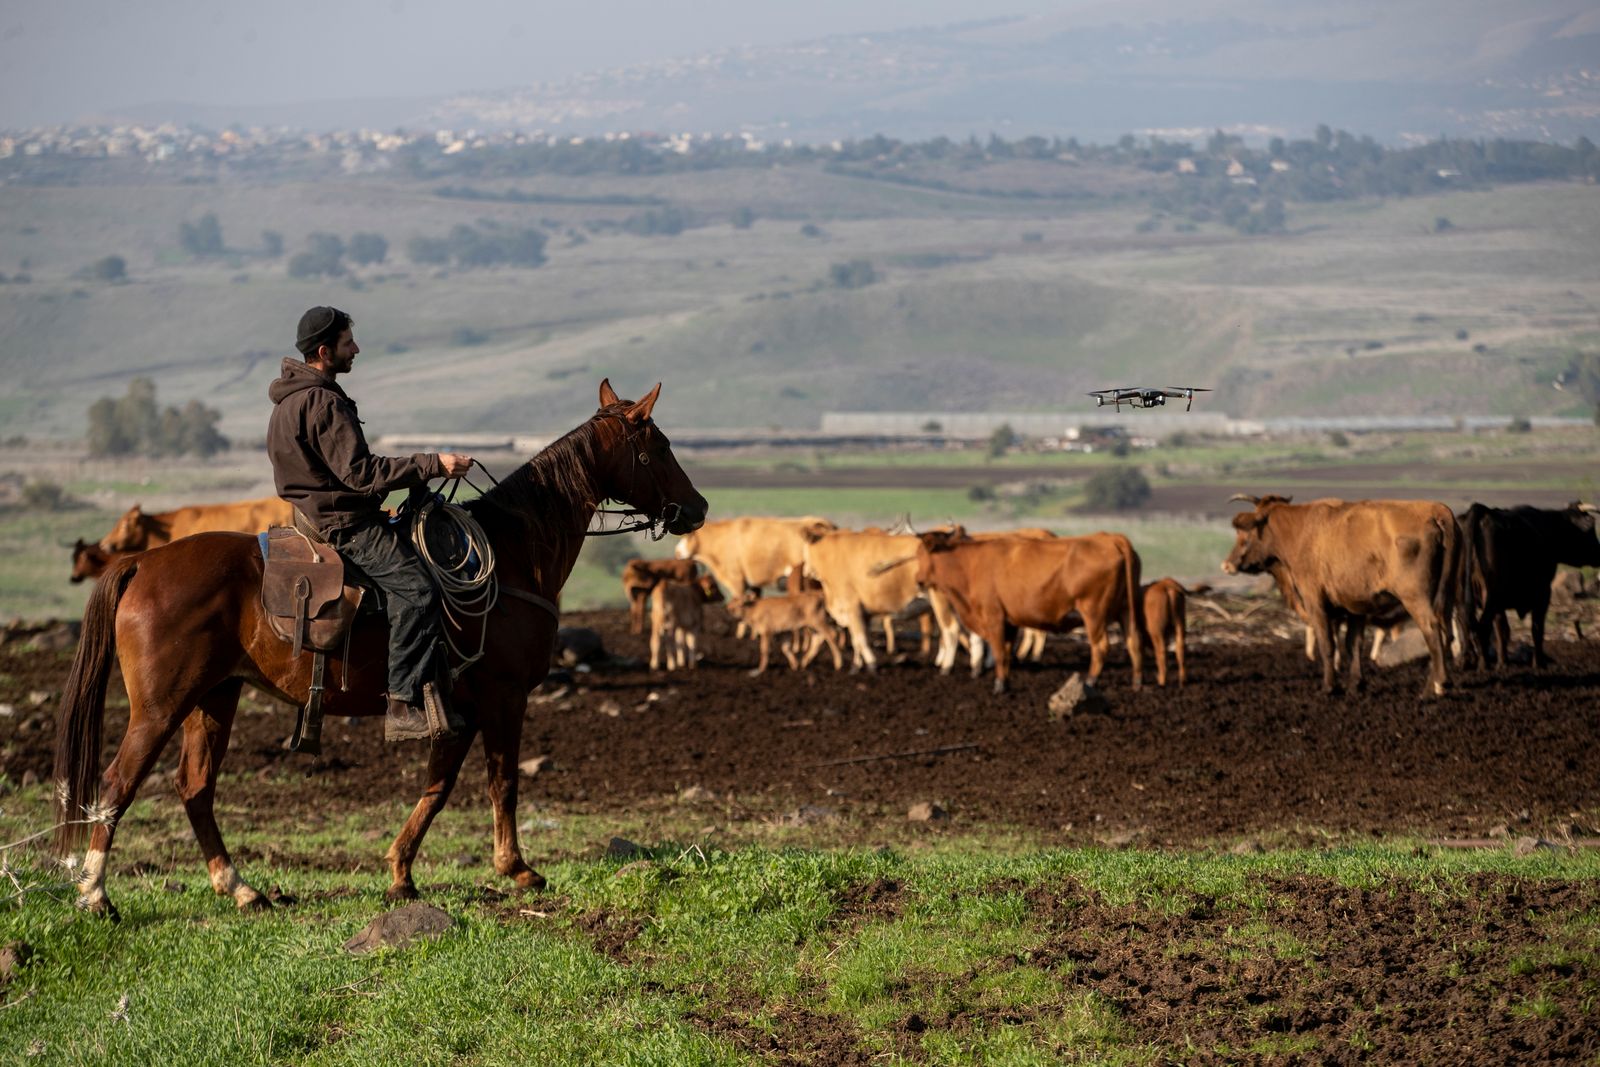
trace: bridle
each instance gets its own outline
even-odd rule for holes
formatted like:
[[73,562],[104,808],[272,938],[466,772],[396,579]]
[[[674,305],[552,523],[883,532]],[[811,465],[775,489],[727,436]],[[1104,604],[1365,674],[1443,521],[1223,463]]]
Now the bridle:
[[651,462],[640,441],[646,430],[654,427],[653,420],[647,418],[630,431],[627,420],[618,412],[600,411],[591,419],[595,422],[609,418],[617,419],[623,426],[623,446],[632,450],[632,463],[630,471],[630,485],[637,484],[640,467],[644,468],[661,507],[657,514],[632,508],[613,509],[596,506],[596,516],[618,516],[621,520],[616,527],[586,530],[585,537],[608,536],[643,531],[653,540],[658,541],[665,537],[668,527],[681,511],[681,505],[669,500],[661,485],[659,476],[651,466]]

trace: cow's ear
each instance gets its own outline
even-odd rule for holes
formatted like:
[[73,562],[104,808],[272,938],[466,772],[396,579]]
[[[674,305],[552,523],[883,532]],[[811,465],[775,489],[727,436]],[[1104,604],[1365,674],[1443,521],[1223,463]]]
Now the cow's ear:
[[648,394],[629,408],[625,415],[626,420],[635,423],[641,423],[649,419],[654,405],[658,398],[662,383],[658,382]]
[[801,537],[808,543],[817,543],[833,528],[831,523],[822,522],[818,521],[807,525],[801,528]]
[[619,403],[619,398],[609,382],[609,377],[602,379],[599,388],[599,405],[603,408]]

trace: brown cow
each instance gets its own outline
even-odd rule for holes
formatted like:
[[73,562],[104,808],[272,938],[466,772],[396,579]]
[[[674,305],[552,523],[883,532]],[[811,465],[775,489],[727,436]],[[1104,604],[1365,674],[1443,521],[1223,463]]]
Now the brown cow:
[[[728,602],[727,609],[734,617],[740,619],[760,641],[759,665],[749,673],[753,676],[763,673],[769,664],[771,642],[774,634],[790,634],[789,643],[779,645],[793,671],[806,668],[826,644],[832,655],[836,671],[842,669],[842,652],[839,641],[824,604],[824,594],[819,591],[796,592],[780,597],[764,597],[752,590]],[[795,649],[802,633],[814,635],[803,657],[797,656]]]
[[630,615],[630,633],[641,634],[644,628],[645,605],[649,600],[651,592],[661,581],[692,582],[698,577],[697,565],[691,560],[633,558],[625,564],[622,573],[622,584],[629,603]]
[[1455,515],[1445,505],[1427,501],[1319,501],[1295,506],[1287,496],[1239,497],[1255,503],[1255,510],[1235,515],[1236,545],[1221,567],[1228,574],[1285,571],[1283,578],[1314,630],[1323,666],[1323,691],[1336,692],[1333,629],[1341,621],[1346,623],[1342,651],[1353,687],[1362,687],[1359,641],[1367,620],[1402,606],[1418,625],[1429,647],[1431,666],[1423,696],[1441,696],[1448,685],[1448,625],[1454,614],[1454,594],[1460,547]]
[[1186,639],[1186,591],[1183,585],[1171,578],[1163,578],[1142,587],[1142,602],[1145,630],[1156,659],[1158,686],[1164,687],[1167,682],[1167,645],[1170,636],[1173,644],[1177,668],[1177,683],[1180,688],[1186,683],[1185,643]]
[[137,504],[122,516],[112,530],[100,542],[100,547],[109,552],[143,551],[195,533],[215,531],[258,533],[273,525],[288,525],[292,523],[293,506],[276,496],[239,502],[188,506],[168,512],[148,514]]
[[[995,693],[1005,691],[1011,658],[1011,641],[1020,626],[1060,632],[1079,625],[1072,612],[1080,614],[1092,651],[1088,683],[1098,681],[1109,644],[1105,625],[1115,618],[1129,635],[1139,634],[1139,558],[1126,536],[1103,532],[1085,536],[1043,540],[1015,537],[972,541],[960,529],[920,535],[916,576],[919,584],[947,595],[963,624],[993,647],[995,667]],[[1142,651],[1137,638],[1126,641],[1132,665],[1133,689],[1141,688]]]
[[[981,676],[984,663],[985,647],[982,639],[970,633],[964,633],[959,619],[945,596],[936,590],[924,590],[939,630],[939,648],[934,662],[944,675],[952,671],[960,645],[965,644],[969,651],[972,677]],[[1041,661],[1047,635],[1044,631],[1025,627],[1020,631],[1015,654],[1018,660]],[[986,540],[1001,537],[1016,537],[1047,539],[1057,536],[1046,528],[1019,528],[1003,531],[967,533],[972,540]]]
[[661,644],[666,643],[665,670],[696,669],[698,657],[698,636],[703,628],[703,609],[705,604],[721,601],[723,597],[714,579],[706,574],[688,581],[664,580],[657,583],[649,593],[651,607],[650,670],[661,669]]

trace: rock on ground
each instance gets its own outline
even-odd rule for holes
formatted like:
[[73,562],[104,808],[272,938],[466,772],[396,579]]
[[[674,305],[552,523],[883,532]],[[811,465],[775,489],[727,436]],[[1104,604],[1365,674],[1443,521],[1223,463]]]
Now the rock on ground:
[[423,903],[413,903],[377,916],[358,934],[345,943],[345,951],[358,955],[364,954],[380,947],[404,947],[419,938],[436,938],[454,927],[457,921],[453,916],[434,906]]

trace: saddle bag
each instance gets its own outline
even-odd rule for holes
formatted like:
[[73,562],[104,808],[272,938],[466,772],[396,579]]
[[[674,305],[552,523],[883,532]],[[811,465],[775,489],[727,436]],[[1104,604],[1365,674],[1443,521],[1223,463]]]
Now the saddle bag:
[[267,555],[261,593],[262,606],[276,635],[291,644],[297,657],[305,647],[320,652],[339,651],[359,610],[364,591],[359,585],[345,585],[345,564],[333,546],[315,540],[295,527],[271,527],[267,535]]

